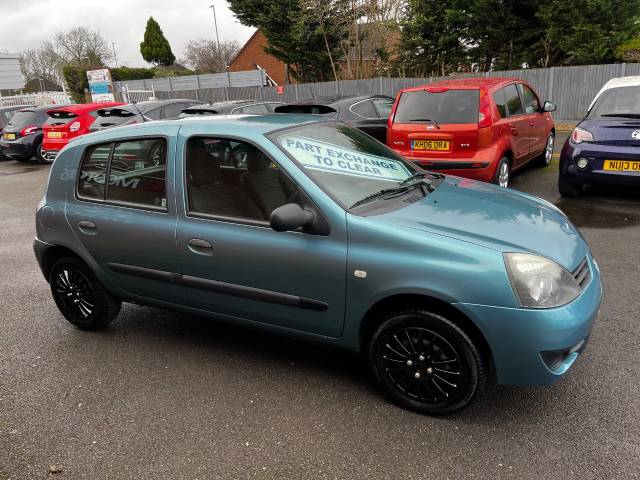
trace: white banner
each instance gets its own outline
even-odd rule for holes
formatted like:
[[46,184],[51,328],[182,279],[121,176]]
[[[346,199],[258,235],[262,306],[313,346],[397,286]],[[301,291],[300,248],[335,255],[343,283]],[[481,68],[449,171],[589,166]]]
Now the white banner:
[[408,170],[401,162],[387,158],[366,154],[309,138],[291,135],[282,137],[280,141],[284,148],[300,163],[310,170],[316,170],[351,176],[366,177],[379,180],[398,182],[405,180],[409,175]]

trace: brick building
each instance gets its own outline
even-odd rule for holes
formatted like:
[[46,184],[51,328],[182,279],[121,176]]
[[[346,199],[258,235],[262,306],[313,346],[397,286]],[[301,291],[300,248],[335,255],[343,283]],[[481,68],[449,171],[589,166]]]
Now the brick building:
[[286,78],[286,64],[264,51],[264,47],[267,46],[267,40],[261,32],[257,30],[236,55],[229,66],[229,70],[233,72],[252,70],[259,67],[266,71],[267,75],[276,83],[280,85],[287,83]]

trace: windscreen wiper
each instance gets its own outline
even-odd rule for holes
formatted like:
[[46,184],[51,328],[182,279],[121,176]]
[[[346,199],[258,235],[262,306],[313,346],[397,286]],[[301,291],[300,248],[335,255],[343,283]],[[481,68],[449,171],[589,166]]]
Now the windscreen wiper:
[[433,124],[437,129],[440,129],[441,128],[439,124],[436,120],[428,118],[417,118],[409,120],[409,122],[419,122],[417,121],[424,122],[429,122]]
[[427,174],[419,172],[401,182],[398,186],[381,190],[370,195],[358,201],[349,207],[350,210],[378,198],[382,197],[386,199],[394,198],[406,192],[415,187],[421,187],[422,194],[425,196],[429,193],[433,192],[436,188],[431,181],[424,178]]

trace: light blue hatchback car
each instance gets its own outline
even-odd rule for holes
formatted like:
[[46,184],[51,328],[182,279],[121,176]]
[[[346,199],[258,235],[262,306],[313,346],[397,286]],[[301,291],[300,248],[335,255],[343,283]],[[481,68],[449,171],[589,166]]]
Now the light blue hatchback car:
[[541,199],[484,183],[425,172],[360,131],[341,123],[306,116],[276,115],[261,116],[225,116],[141,124],[84,136],[64,149],[53,164],[46,193],[37,210],[36,256],[61,313],[77,327],[92,330],[107,326],[119,312],[122,301],[170,308],[220,318],[361,352],[379,386],[394,401],[407,408],[429,414],[449,413],[469,404],[493,368],[499,383],[516,385],[551,384],[563,376],[586,346],[602,297],[600,273],[584,239],[561,211]]

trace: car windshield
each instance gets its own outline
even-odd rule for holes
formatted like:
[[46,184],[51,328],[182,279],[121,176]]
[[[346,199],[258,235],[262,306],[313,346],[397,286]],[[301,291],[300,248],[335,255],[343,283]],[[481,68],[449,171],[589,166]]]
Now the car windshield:
[[593,107],[588,113],[587,118],[627,117],[634,118],[640,117],[640,86],[630,86],[626,87],[619,87],[610,89],[603,92],[599,97]]
[[396,190],[400,193],[407,188],[406,184],[415,176],[424,175],[421,170],[404,160],[384,145],[358,130],[341,123],[328,123],[306,125],[276,132],[270,136],[271,140],[303,167],[310,177],[344,207],[350,209],[366,200],[376,201],[390,199],[388,195],[378,195]]
[[452,124],[472,124],[478,122],[479,110],[479,89],[453,89],[433,93],[426,90],[412,91],[406,92],[401,95],[394,118],[394,123],[423,123]]

